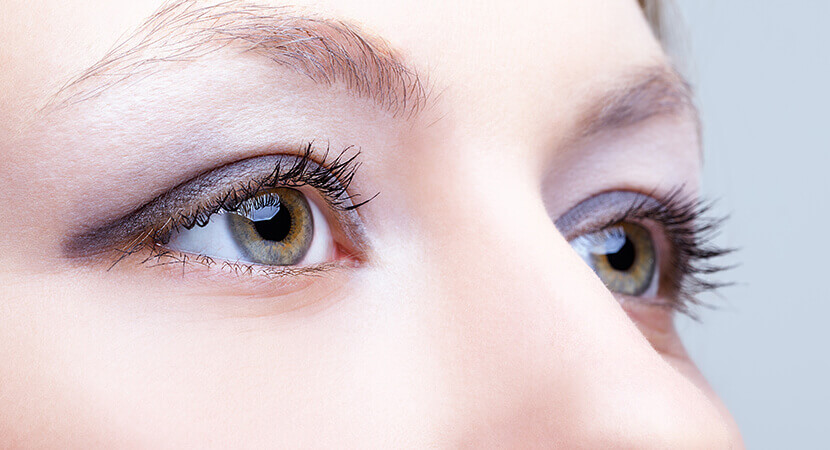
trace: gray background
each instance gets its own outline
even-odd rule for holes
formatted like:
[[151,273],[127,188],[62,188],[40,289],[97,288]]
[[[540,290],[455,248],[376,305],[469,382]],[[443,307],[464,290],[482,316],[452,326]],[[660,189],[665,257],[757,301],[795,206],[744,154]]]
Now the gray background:
[[705,166],[703,181],[706,195],[719,199],[718,212],[732,215],[718,242],[743,249],[729,260],[742,265],[726,275],[740,284],[722,291],[722,298],[706,295],[704,299],[719,306],[717,311],[702,311],[700,324],[681,318],[677,323],[691,354],[734,415],[750,448],[830,448],[827,432],[830,415],[830,362],[827,347],[830,342],[830,275],[830,237],[826,230],[830,217],[827,197],[830,192],[830,113],[830,49],[830,1],[675,0],[685,28],[687,52],[681,52],[682,64],[696,89],[704,125]]

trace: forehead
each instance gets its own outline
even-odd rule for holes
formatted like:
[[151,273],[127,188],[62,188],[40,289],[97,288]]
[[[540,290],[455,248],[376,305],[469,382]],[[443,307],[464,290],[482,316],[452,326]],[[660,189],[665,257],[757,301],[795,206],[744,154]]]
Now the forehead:
[[[291,2],[298,10],[322,17],[346,20],[367,33],[379,36],[422,73],[428,73],[430,81],[461,109],[479,110],[509,103],[543,104],[566,103],[587,82],[616,76],[628,67],[648,66],[662,60],[661,50],[649,31],[636,2],[629,0],[553,0],[516,4],[512,2],[323,0],[315,2]],[[2,39],[6,43],[0,51],[0,58],[7,69],[0,74],[0,94],[4,108],[16,110],[14,116],[21,118],[43,106],[61,87],[98,61],[118,42],[164,6],[162,2],[151,0],[127,2],[89,1],[72,3],[48,1],[2,6]],[[211,2],[193,1],[194,6],[208,6]],[[279,5],[264,0],[263,5]]]

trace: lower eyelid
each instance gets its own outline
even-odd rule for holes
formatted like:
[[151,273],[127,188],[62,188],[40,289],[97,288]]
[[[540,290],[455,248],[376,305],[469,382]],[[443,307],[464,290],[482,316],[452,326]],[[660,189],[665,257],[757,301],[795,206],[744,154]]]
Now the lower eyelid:
[[[145,246],[132,256],[135,260],[118,265],[109,272],[102,272],[104,282],[124,271],[125,278],[118,277],[119,286],[123,287],[125,283],[136,283],[136,289],[150,294],[151,303],[142,308],[146,311],[155,308],[180,310],[191,315],[205,314],[207,318],[252,318],[279,315],[302,310],[310,313],[329,306],[344,296],[336,294],[350,284],[356,273],[352,262],[347,260],[300,268],[280,268],[219,262],[209,262],[202,258]],[[146,266],[136,271],[135,264]],[[170,302],[183,302],[178,305]]]
[[275,287],[298,284],[298,280],[306,278],[312,280],[330,272],[342,271],[356,267],[352,261],[333,261],[305,266],[269,266],[224,260],[204,255],[188,253],[168,249],[152,243],[145,243],[134,248],[126,257],[130,259],[130,263],[113,266],[111,273],[121,270],[130,270],[131,276],[137,275],[130,265],[137,264],[150,268],[154,277],[160,275],[178,284],[184,283],[204,286],[204,282],[215,287],[232,285],[239,286],[255,286],[262,283],[271,284]]

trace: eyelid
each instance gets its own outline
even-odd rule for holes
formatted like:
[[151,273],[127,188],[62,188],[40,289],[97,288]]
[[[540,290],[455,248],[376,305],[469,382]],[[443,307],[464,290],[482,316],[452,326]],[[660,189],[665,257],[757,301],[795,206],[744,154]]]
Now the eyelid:
[[[351,156],[344,157],[348,148],[330,163],[319,163],[313,158],[310,143],[301,154],[280,154],[254,157],[213,169],[175,187],[132,212],[105,224],[71,236],[63,242],[63,254],[70,258],[91,257],[121,247],[126,250],[152,237],[162,237],[171,230],[180,227],[190,228],[216,211],[234,208],[261,189],[274,185],[309,186],[320,184],[330,195],[321,194],[329,208],[345,226],[348,236],[361,251],[366,247],[365,231],[355,209],[372,199],[357,203],[352,200],[356,198],[346,191],[359,164],[356,160],[358,152]],[[303,180],[303,176],[315,178]]]
[[633,191],[610,191],[598,194],[576,205],[555,221],[556,227],[566,240],[570,241],[580,235],[604,229],[620,221],[634,211],[654,207],[661,204],[653,197]]

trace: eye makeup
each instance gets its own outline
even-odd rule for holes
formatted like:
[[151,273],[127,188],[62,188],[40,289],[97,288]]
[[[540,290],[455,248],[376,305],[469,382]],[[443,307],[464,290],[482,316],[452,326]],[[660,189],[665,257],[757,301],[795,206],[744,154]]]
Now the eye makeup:
[[[723,220],[706,217],[711,205],[682,194],[682,188],[677,188],[664,195],[648,195],[631,191],[609,191],[591,197],[572,208],[555,222],[557,228],[579,251],[586,241],[595,245],[598,237],[611,237],[610,241],[626,242],[624,231],[641,230],[634,234],[634,242],[644,242],[648,232],[654,248],[650,253],[656,253],[658,278],[653,296],[640,296],[644,289],[623,288],[620,294],[638,301],[668,308],[691,315],[690,306],[699,303],[696,296],[704,291],[715,289],[726,284],[711,280],[709,276],[726,268],[712,261],[732,251],[714,246],[711,242]],[[618,266],[620,255],[634,262],[633,248],[628,248],[628,254],[614,253],[627,247],[616,244],[609,254],[605,267]],[[598,274],[606,283],[613,281],[608,287],[613,291],[620,291],[614,287],[628,286],[619,280],[631,281],[607,270],[612,275]],[[599,267],[592,267],[596,272]]]
[[[374,198],[362,199],[349,188],[360,165],[357,150],[348,148],[329,161],[328,150],[318,159],[310,142],[294,154],[278,154],[249,158],[211,170],[173,188],[120,218],[70,236],[63,244],[64,255],[71,258],[91,257],[104,254],[115,254],[113,265],[142,250],[151,250],[145,260],[153,265],[183,264],[188,261],[201,262],[208,267],[220,262],[234,272],[275,276],[317,273],[325,267],[343,266],[334,259],[305,266],[283,265],[260,262],[284,259],[254,258],[251,263],[242,260],[216,261],[218,255],[168,247],[172,237],[196,227],[205,228],[213,217],[247,217],[255,222],[263,218],[253,217],[251,208],[272,209],[280,203],[267,203],[279,189],[302,189],[295,195],[320,197],[327,208],[327,222],[336,222],[340,237],[345,237],[347,251],[329,254],[362,255],[368,247],[366,235],[356,209]],[[582,201],[556,220],[555,225],[611,290],[625,297],[686,313],[700,292],[722,286],[707,276],[724,269],[711,261],[730,251],[712,246],[711,240],[721,221],[707,217],[708,205],[682,194],[682,188],[677,188],[664,195],[621,190],[603,192]],[[258,235],[255,241],[273,250],[281,247],[252,231],[246,235]]]
[[236,211],[245,207],[247,201],[273,189],[307,187],[324,200],[329,214],[342,224],[343,233],[354,245],[355,251],[359,252],[366,248],[365,234],[356,210],[374,197],[363,199],[357,194],[351,194],[349,188],[360,165],[358,151],[350,147],[329,160],[329,149],[324,151],[319,163],[311,142],[294,155],[283,154],[254,157],[223,166],[198,176],[160,195],[136,210],[108,223],[74,234],[63,242],[63,253],[70,258],[90,257],[113,251],[121,254],[119,260],[142,249],[151,247],[157,252],[167,253],[156,246],[167,242],[172,234],[180,230],[189,230],[198,226],[205,226],[214,214]]

